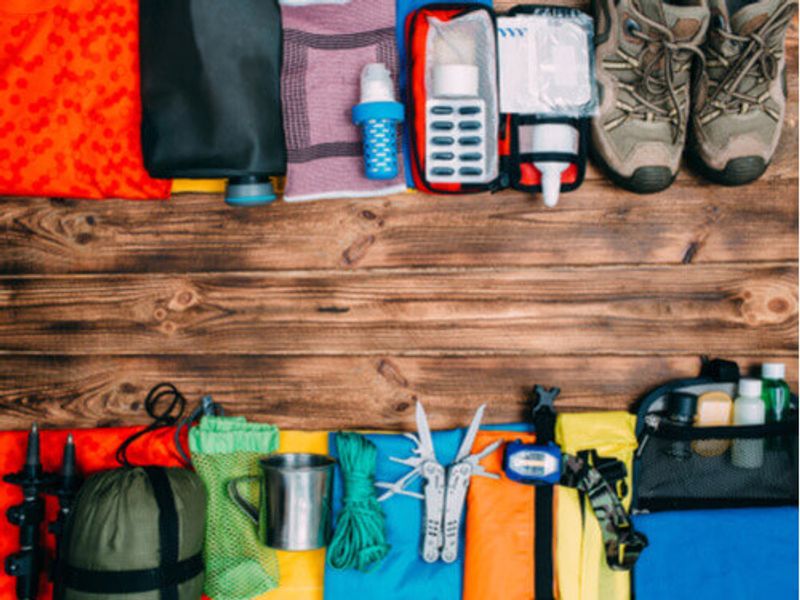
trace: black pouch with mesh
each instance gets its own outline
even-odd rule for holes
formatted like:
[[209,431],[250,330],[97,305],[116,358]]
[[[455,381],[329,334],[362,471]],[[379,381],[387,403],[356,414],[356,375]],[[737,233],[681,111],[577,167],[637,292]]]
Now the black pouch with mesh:
[[646,395],[637,405],[637,431],[639,446],[634,458],[634,484],[633,507],[638,513],[671,510],[796,505],[798,501],[798,437],[797,398],[793,395],[789,412],[784,421],[759,425],[702,427],[676,424],[666,413],[668,395],[673,392],[686,392],[698,395],[712,391],[721,391],[735,399],[739,376],[736,364],[725,361],[712,361],[704,364],[703,372],[696,378],[671,381]]

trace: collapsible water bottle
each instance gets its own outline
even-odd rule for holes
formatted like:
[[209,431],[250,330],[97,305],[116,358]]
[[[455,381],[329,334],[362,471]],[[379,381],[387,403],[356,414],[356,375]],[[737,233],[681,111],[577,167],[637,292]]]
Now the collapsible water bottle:
[[352,118],[354,123],[362,128],[365,168],[365,174],[368,179],[386,180],[395,178],[398,174],[398,163],[397,124],[403,121],[403,105],[395,100],[394,87],[389,71],[383,63],[372,63],[365,66],[361,75],[361,102],[353,107]]

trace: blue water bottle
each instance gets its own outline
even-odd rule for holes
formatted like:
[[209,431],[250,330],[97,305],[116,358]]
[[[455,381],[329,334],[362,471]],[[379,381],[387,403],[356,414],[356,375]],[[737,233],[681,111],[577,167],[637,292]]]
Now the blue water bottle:
[[361,102],[353,107],[352,115],[353,123],[362,128],[365,168],[365,174],[368,179],[383,180],[392,179],[398,176],[398,155],[397,126],[404,118],[403,105],[395,100],[394,87],[389,71],[383,63],[372,63],[365,66],[361,75]]

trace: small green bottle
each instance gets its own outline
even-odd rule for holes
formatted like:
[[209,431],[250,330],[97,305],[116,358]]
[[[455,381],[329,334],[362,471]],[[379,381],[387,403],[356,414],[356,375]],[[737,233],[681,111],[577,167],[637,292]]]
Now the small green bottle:
[[[762,367],[762,379],[763,383],[762,398],[765,404],[766,412],[766,423],[782,422],[786,417],[790,403],[790,388],[784,379],[785,375],[785,365],[781,363],[764,363]],[[767,440],[767,448],[772,450],[781,449],[781,439],[773,437]]]

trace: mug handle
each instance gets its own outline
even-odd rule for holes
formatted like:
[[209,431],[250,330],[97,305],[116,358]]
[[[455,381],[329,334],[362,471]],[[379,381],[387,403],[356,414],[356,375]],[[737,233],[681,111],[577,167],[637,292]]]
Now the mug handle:
[[241,482],[250,481],[260,481],[260,477],[256,476],[244,476],[229,480],[227,487],[227,492],[230,499],[241,511],[257,525],[259,521],[259,513],[258,508],[244,498],[241,494],[238,487]]

